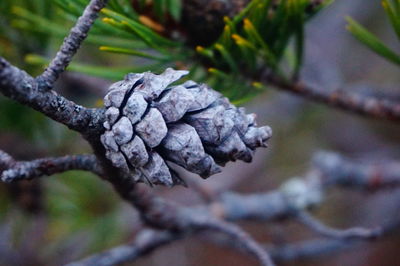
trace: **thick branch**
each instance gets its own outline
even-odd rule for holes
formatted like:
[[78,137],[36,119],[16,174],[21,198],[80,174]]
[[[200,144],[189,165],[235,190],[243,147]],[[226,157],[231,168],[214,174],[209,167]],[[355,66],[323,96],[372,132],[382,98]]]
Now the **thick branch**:
[[68,36],[64,40],[64,41],[56,55],[44,72],[37,78],[41,87],[43,84],[46,89],[51,89],[61,73],[62,73],[69,64],[73,57],[80,47],[82,43],[87,36],[89,31],[97,17],[99,12],[106,4],[109,0],[91,0],[85,9],[81,17],[80,16],[75,25],[71,30]]
[[370,117],[387,120],[400,121],[400,103],[393,102],[386,99],[382,99],[338,90],[332,91],[312,88],[299,82],[295,83],[289,82],[275,75],[271,75],[263,79],[269,85],[271,85],[279,89],[284,90],[309,99],[318,102],[340,109]]
[[94,155],[82,155],[68,156],[53,158],[44,158],[26,162],[22,161],[21,162],[13,160],[11,156],[1,151],[0,152],[0,175],[3,182],[12,182],[27,179],[31,179],[44,176],[48,176],[53,174],[65,172],[71,170],[81,170],[90,171],[100,175],[102,174],[96,158]]
[[39,87],[34,79],[24,71],[12,65],[3,58],[0,57],[0,92],[6,96],[22,104],[30,107],[44,114],[50,118],[65,125],[74,130],[84,134],[90,135],[98,131],[102,130],[103,109],[89,109],[76,104],[57,94],[56,92],[43,89]]

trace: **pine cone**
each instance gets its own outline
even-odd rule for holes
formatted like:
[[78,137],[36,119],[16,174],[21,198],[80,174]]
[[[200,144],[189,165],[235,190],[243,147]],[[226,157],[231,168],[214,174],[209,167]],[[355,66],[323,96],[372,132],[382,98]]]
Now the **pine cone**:
[[128,74],[123,81],[116,82],[110,87],[109,92],[104,99],[106,111],[105,133],[101,136],[101,140],[106,150],[106,157],[112,162],[114,166],[131,176],[138,182],[145,182],[151,184],[163,184],[169,186],[184,183],[177,174],[166,162],[172,162],[205,178],[222,171],[218,165],[224,165],[229,161],[242,160],[246,162],[251,162],[254,151],[257,147],[266,147],[266,143],[272,132],[269,126],[256,127],[254,114],[246,115],[244,108],[237,108],[219,93],[213,90],[204,84],[198,84],[192,81],[188,81],[181,85],[168,86],[188,73],[187,71],[178,71],[168,68],[164,73],[157,75],[149,72],[138,74]]

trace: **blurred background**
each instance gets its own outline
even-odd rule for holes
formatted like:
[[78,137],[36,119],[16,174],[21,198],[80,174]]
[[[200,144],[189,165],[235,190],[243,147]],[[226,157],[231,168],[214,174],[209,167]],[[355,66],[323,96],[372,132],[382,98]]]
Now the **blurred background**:
[[[112,187],[90,173],[75,171],[40,179],[12,184],[0,184],[0,265],[60,265],[132,240],[141,226],[136,211],[119,199]],[[268,149],[258,151],[252,164],[230,163],[222,173],[203,181],[217,190],[231,190],[247,193],[263,192],[275,189],[288,178],[302,175],[307,171],[313,154],[320,149],[335,151],[350,157],[371,160],[399,159],[399,144],[400,128],[388,122],[372,120],[339,111],[269,88],[267,83],[256,96],[237,103],[258,114],[259,124],[269,124],[275,132]],[[395,34],[379,1],[338,0],[317,13],[307,24],[305,30],[305,50],[300,77],[308,84],[327,89],[342,88],[346,90],[376,95],[389,94],[395,99],[400,99],[397,85],[400,81],[399,69],[358,42],[346,29],[345,17],[350,16],[376,35],[396,51],[400,51]],[[54,55],[80,10],[69,6],[64,9],[62,0],[21,1],[0,0],[0,55],[33,75],[38,75],[49,58]],[[110,53],[98,49],[102,41],[129,46],[129,38],[123,38],[125,32],[117,33],[118,40],[96,40],[101,28],[93,29],[93,38],[82,47],[70,68],[57,83],[56,90],[77,103],[92,107],[101,106],[101,100],[108,86],[128,72],[162,69],[166,63],[153,65],[151,56],[160,56],[150,51],[147,57],[137,57],[132,53]],[[90,152],[90,148],[79,135],[33,111],[0,95],[0,148],[20,160],[28,160],[48,156],[57,156]],[[327,224],[340,228],[359,225],[373,226],[381,223],[382,219],[398,211],[400,192],[396,190],[372,193],[335,189],[330,191],[323,205],[312,212]],[[217,247],[194,236],[159,249],[131,265],[257,265],[253,259],[227,248]],[[357,245],[353,248],[313,258],[284,263],[284,265],[400,265],[398,257],[400,236],[392,236],[376,242]],[[265,222],[240,222],[241,226],[258,240],[264,243],[283,244],[315,237],[313,233],[290,221]],[[192,205],[200,202],[200,198],[190,189],[178,187],[172,189],[156,188],[161,195],[182,204]],[[198,66],[189,65],[186,61],[172,58],[175,67],[190,68],[195,72],[191,78],[203,80],[206,75]],[[167,28],[174,23],[160,20],[156,23]],[[218,89],[228,86],[208,79]]]

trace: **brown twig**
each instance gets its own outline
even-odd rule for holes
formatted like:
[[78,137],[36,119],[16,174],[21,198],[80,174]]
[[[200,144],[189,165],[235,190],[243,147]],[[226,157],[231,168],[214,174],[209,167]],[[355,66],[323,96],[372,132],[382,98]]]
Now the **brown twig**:
[[340,90],[328,91],[330,90],[317,89],[298,82],[291,82],[275,75],[269,75],[262,78],[264,82],[277,88],[323,104],[354,113],[370,117],[387,120],[400,121],[400,103],[396,103],[385,99],[379,99],[374,97],[351,93]]

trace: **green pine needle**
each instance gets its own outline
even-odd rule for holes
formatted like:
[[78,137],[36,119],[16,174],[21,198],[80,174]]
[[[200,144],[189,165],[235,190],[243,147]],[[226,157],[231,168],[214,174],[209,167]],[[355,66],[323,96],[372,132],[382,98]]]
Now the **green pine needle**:
[[352,34],[356,38],[372,50],[381,56],[385,58],[391,62],[395,64],[400,65],[400,56],[385,45],[381,40],[371,33],[358,23],[349,17],[346,18],[348,23],[347,28]]
[[398,38],[400,39],[400,1],[398,0],[391,1],[387,0],[383,0],[382,3],[382,5],[385,10],[394,29],[396,33]]
[[150,54],[143,52],[131,49],[127,49],[118,47],[102,46],[98,47],[101,51],[105,51],[115,53],[132,55],[136,56],[150,59],[158,61],[164,61],[166,62],[171,61],[171,57],[161,57]]

